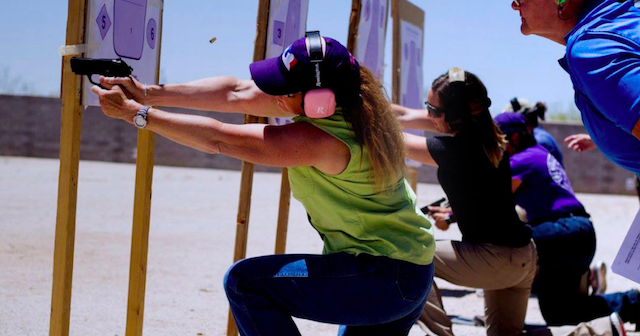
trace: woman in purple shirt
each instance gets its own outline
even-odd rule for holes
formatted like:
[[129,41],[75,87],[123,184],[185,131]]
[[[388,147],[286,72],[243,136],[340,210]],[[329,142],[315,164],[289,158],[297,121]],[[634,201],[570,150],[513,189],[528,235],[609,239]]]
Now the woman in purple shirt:
[[539,272],[537,278],[539,303],[542,314],[548,324],[553,326],[581,323],[617,312],[623,320],[633,323],[640,323],[640,293],[636,290],[620,293],[590,296],[580,291],[581,278],[587,271],[595,253],[596,243],[595,231],[587,213],[575,196],[563,167],[549,151],[537,144],[533,134],[528,130],[524,116],[517,113],[502,113],[494,119],[508,138],[507,151],[510,155],[510,162],[512,173],[512,186],[516,199],[516,203],[526,211],[528,221],[533,229],[533,238],[536,244],[539,258]]

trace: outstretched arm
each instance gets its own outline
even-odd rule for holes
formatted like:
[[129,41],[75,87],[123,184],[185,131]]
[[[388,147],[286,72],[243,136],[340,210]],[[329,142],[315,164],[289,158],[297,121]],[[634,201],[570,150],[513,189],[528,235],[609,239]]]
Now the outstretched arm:
[[[228,155],[239,159],[258,164],[281,167],[313,166],[328,174],[338,174],[346,168],[350,158],[350,152],[346,145],[327,133],[307,123],[296,123],[285,126],[271,126],[259,124],[236,125],[222,123],[212,118],[168,112],[157,109],[150,109],[148,113],[148,123],[146,128],[173,141],[207,153]],[[114,86],[108,91],[95,86],[91,90],[98,95],[103,112],[108,116],[132,123],[135,115],[142,105],[132,99],[128,99],[120,87]]]
[[405,145],[407,153],[407,157],[416,161],[429,165],[434,166],[438,166],[437,164],[431,155],[427,146],[427,142],[425,137],[411,134],[407,133],[403,133]]
[[433,121],[426,110],[419,109],[415,109],[407,108],[403,106],[395,104],[392,104],[392,110],[396,115],[401,125],[406,129],[415,129],[432,131],[436,131]]
[[290,117],[294,115],[286,110],[277,97],[268,95],[260,90],[252,80],[246,80],[224,76],[202,79],[181,84],[151,85],[146,85],[131,77],[100,77],[103,86],[121,85],[137,102],[146,105],[187,108],[208,111],[241,113],[266,117]]

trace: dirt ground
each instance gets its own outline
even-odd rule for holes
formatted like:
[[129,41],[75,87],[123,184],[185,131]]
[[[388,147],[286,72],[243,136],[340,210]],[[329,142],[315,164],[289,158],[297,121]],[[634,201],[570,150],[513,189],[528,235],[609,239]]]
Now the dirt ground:
[[[240,172],[155,166],[144,327],[144,335],[224,336],[226,332],[228,307],[222,286],[223,275],[232,262]],[[0,157],[0,336],[36,336],[48,334],[51,297],[53,255],[59,161],[49,159]],[[75,252],[70,330],[70,335],[123,335],[125,329],[135,165],[81,161],[80,166],[77,211]],[[611,264],[628,228],[639,208],[638,197],[578,194],[592,216],[598,237],[597,259]],[[270,254],[274,249],[280,174],[257,173],[254,178],[254,186],[247,256]],[[287,253],[319,253],[322,248],[321,241],[308,223],[302,205],[292,200],[287,245]],[[449,314],[470,317],[482,314],[484,301],[474,291],[436,280],[445,293],[444,302]],[[306,321],[298,321],[303,335],[335,335],[338,327]],[[444,196],[439,185],[419,184],[419,204],[424,205]],[[607,276],[608,292],[627,290],[639,285],[610,272]],[[526,323],[539,324],[543,322],[535,298],[530,298]],[[454,331],[460,335],[484,335],[484,328],[456,325]],[[461,235],[455,226],[447,232],[437,231],[437,239],[456,239]],[[416,325],[409,335],[425,335]]]

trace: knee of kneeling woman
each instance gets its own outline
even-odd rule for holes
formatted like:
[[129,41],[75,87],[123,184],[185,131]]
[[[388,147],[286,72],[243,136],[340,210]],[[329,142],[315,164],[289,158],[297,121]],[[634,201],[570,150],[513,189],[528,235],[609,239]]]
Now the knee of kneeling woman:
[[243,279],[243,275],[241,270],[242,268],[238,266],[244,260],[240,260],[235,263],[229,268],[224,276],[223,281],[223,285],[226,293],[228,297],[235,294],[235,295],[239,294],[238,287],[239,282]]

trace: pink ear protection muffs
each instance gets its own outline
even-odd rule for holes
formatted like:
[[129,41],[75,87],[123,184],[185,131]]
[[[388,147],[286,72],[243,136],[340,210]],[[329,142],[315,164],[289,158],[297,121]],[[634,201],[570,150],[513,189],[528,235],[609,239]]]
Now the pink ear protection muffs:
[[311,31],[306,33],[306,46],[311,62],[315,67],[315,84],[317,88],[306,92],[304,96],[304,107],[305,115],[310,118],[325,118],[334,114],[336,105],[335,96],[334,92],[330,89],[320,87],[322,86],[320,66],[326,51],[326,42],[320,35],[319,31]]

